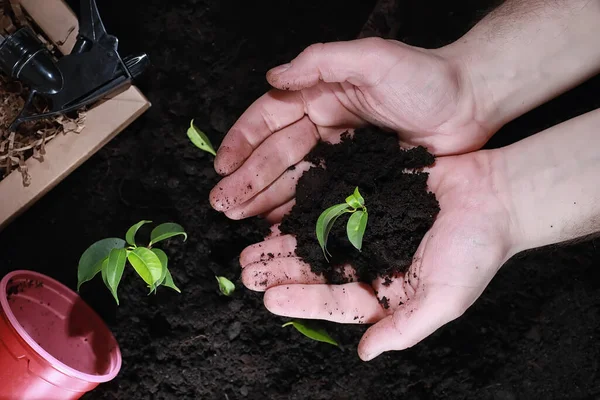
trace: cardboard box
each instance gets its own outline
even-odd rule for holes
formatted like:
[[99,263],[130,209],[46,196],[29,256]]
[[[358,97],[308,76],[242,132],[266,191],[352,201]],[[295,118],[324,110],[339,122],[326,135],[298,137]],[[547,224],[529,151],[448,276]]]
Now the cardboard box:
[[[95,106],[87,111],[84,129],[79,133],[60,134],[47,143],[43,163],[30,157],[26,162],[31,179],[29,186],[25,187],[20,172],[16,170],[0,181],[0,231],[25,211],[148,109],[151,105],[138,88],[132,85],[129,89]],[[74,45],[78,30],[78,21],[76,16],[63,0],[21,0],[22,7],[34,20],[50,41],[54,43],[63,54],[68,54]]]

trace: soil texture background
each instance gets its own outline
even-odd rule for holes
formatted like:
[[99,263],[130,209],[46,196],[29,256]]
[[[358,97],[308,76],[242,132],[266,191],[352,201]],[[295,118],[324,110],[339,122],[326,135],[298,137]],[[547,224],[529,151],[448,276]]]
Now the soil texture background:
[[[410,350],[384,355],[368,363],[361,362],[355,351],[366,325],[326,326],[342,348],[310,341],[291,328],[281,329],[284,319],[271,315],[262,305],[262,295],[241,289],[237,256],[244,247],[261,239],[264,226],[256,219],[233,222],[209,208],[208,193],[219,179],[212,166],[212,156],[191,146],[185,134],[191,118],[218,145],[230,126],[251,103],[268,89],[264,76],[267,69],[289,60],[311,43],[356,38],[374,5],[374,0],[287,1],[193,0],[131,0],[119,2],[97,1],[108,30],[119,38],[121,53],[148,51],[153,65],[138,83],[153,107],[0,234],[1,275],[16,269],[30,269],[45,273],[75,288],[77,262],[82,252],[94,241],[111,236],[123,236],[130,225],[142,219],[179,222],[188,230],[189,241],[174,240],[162,247],[170,257],[169,266],[182,295],[166,289],[149,297],[143,283],[128,269],[119,288],[120,308],[98,278],[83,287],[82,296],[107,321],[120,343],[125,363],[118,377],[84,397],[88,399],[325,400],[368,399],[594,399],[600,397],[600,258],[600,241],[545,248],[517,256],[503,267],[476,304],[467,313]],[[395,37],[415,45],[434,47],[457,39],[498,1],[430,1],[402,0],[393,15]],[[501,146],[599,106],[600,81],[597,77],[504,127],[487,146]],[[219,295],[214,274],[229,276],[240,288],[232,298]]]

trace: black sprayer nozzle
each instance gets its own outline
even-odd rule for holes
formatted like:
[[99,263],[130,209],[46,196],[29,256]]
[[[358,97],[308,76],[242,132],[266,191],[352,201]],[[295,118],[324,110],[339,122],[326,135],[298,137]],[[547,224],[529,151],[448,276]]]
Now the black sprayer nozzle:
[[63,88],[63,77],[60,71],[54,63],[52,56],[29,28],[24,27],[5,39],[0,46],[0,68],[4,73],[13,78],[21,81],[35,89],[38,92],[42,94],[56,94]]
[[[0,36],[0,70],[9,76],[19,80],[28,85],[31,90],[25,105],[9,129],[15,130],[21,122],[36,120],[70,112],[92,104],[112,94],[125,89],[138,76],[143,72],[149,63],[149,57],[145,54],[121,58],[118,52],[118,39],[106,32],[98,11],[95,0],[81,0],[79,26],[79,30],[76,42],[70,54],[55,58],[39,40],[30,28],[24,27],[7,37]],[[49,111],[38,115],[31,109],[35,94],[46,99],[49,105]]]

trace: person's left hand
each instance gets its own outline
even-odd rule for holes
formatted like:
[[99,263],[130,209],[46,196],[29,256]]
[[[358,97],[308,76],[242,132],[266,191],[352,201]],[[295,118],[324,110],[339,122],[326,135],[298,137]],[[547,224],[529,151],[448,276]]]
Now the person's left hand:
[[342,133],[370,124],[396,132],[401,142],[407,146],[423,145],[435,156],[466,153],[480,148],[495,131],[483,123],[488,117],[482,113],[481,105],[487,104],[490,94],[476,98],[475,94],[487,93],[486,86],[474,88],[465,53],[417,48],[397,41],[378,38],[367,38],[358,40],[310,45],[288,65],[275,68],[267,72],[267,79],[273,88],[251,104],[231,128],[220,145],[214,161],[215,170],[224,178],[210,191],[209,200],[212,207],[234,220],[260,215],[271,221],[279,219],[282,210],[294,201],[296,178],[310,166],[304,158],[319,141],[337,143]]
[[[513,245],[510,239],[514,230],[506,202],[501,196],[503,183],[496,169],[495,153],[482,151],[459,156],[438,158],[430,170],[429,188],[436,194],[441,210],[431,229],[424,237],[415,255],[413,263],[407,273],[396,277],[391,285],[385,286],[381,280],[369,284],[354,282],[341,285],[326,285],[322,277],[312,273],[309,266],[296,257],[265,259],[264,254],[287,254],[295,250],[296,244],[293,236],[279,234],[275,225],[272,234],[266,241],[246,248],[240,256],[243,284],[251,290],[265,291],[264,304],[272,313],[287,317],[328,320],[340,323],[365,323],[374,325],[367,330],[358,347],[359,356],[364,360],[370,360],[385,351],[400,350],[413,346],[445,324],[461,316],[481,294],[501,266],[513,253]],[[384,309],[377,298],[387,297],[390,308]]]

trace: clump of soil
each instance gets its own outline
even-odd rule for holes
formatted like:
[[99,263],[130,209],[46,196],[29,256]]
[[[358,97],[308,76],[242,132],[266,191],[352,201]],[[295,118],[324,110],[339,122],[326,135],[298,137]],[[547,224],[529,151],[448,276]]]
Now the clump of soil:
[[[439,204],[435,196],[427,187],[428,174],[422,168],[434,164],[434,157],[423,147],[402,149],[395,134],[388,133],[374,127],[368,127],[356,131],[354,135],[345,132],[339,144],[319,143],[305,159],[315,165],[299,179],[296,191],[296,203],[290,213],[283,218],[280,228],[282,233],[293,234],[297,240],[296,254],[310,265],[315,273],[323,274],[330,283],[345,283],[351,278],[344,274],[344,264],[350,264],[355,268],[358,281],[370,282],[379,277],[388,277],[407,270],[423,237],[432,225],[439,210]],[[316,221],[323,210],[335,204],[343,203],[357,186],[364,199],[369,215],[361,252],[355,249],[346,236],[346,223],[350,214],[342,215],[336,222],[328,237],[327,248],[331,256],[327,262],[317,240],[315,232]]]

